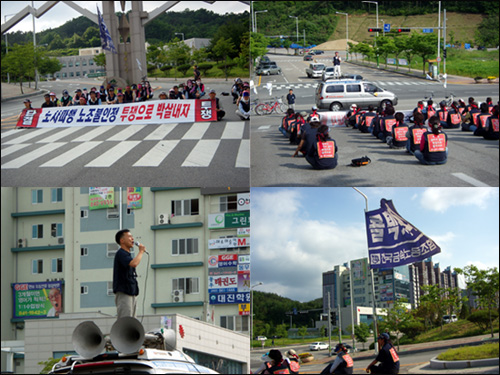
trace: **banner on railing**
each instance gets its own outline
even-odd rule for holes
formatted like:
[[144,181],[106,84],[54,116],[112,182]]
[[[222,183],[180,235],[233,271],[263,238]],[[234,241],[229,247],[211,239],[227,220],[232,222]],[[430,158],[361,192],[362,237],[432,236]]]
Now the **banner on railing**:
[[215,100],[163,100],[159,101],[152,101],[111,105],[56,107],[46,108],[24,109],[17,123],[17,127],[22,127],[26,128],[92,126],[115,125],[154,124],[211,121],[217,121]]

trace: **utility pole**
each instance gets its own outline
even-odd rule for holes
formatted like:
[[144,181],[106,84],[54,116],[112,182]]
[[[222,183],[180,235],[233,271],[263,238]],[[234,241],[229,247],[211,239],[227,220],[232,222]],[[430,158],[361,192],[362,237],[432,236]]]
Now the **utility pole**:
[[438,12],[438,40],[437,59],[437,74],[439,78],[440,68],[440,48],[441,28],[441,1],[439,1]]
[[328,292],[328,328],[329,346],[329,356],[331,356],[331,317],[331,302],[330,292]]
[[445,82],[444,81],[444,86],[445,90],[447,87],[447,83],[446,64],[447,53],[446,40],[446,9],[444,9],[443,27],[443,31],[444,35],[443,34],[444,42],[444,47],[443,66],[443,71]]
[[352,262],[351,260],[349,264],[350,274],[349,281],[350,289],[350,293],[351,321],[351,325],[352,345],[354,349],[355,347],[355,337],[354,314],[354,310],[353,283]]
[[338,327],[339,339],[339,343],[342,343],[342,334],[341,321],[341,317],[340,302],[339,304],[340,299],[338,299],[337,309],[338,321]]

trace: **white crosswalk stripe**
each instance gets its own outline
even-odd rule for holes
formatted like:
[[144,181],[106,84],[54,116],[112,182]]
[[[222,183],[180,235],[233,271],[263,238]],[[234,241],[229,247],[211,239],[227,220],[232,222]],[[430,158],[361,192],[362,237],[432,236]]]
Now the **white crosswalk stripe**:
[[[226,149],[223,142],[232,142],[239,141],[237,152],[232,156],[234,160],[228,162],[235,168],[250,168],[249,140],[247,135],[245,140],[245,131],[249,125],[242,121],[228,121],[208,123],[210,122],[156,125],[87,127],[62,128],[18,129],[14,132],[8,131],[1,134],[2,146],[2,169],[18,169],[28,165],[46,168],[59,168],[71,165],[85,157],[85,163],[79,162],[85,168],[109,168],[128,155],[127,159],[132,167],[160,167],[168,164],[173,159],[178,167],[209,167],[218,152],[224,153]],[[184,147],[189,144],[190,149],[188,156],[181,160],[175,158],[177,147]],[[137,133],[145,129],[140,140],[137,140]],[[46,158],[52,151],[56,151],[51,159]],[[172,132],[176,139],[166,139]],[[219,139],[208,139],[217,133]],[[44,156],[44,162],[37,162]],[[134,141],[129,139],[136,134]],[[79,135],[71,140],[73,134]],[[133,154],[135,159],[131,160]]]
[[[417,81],[402,81],[399,80],[395,81],[374,81],[377,85],[382,86],[393,86],[416,85],[438,85],[441,83],[434,81],[427,80],[425,81],[421,80]],[[299,89],[316,89],[319,83],[315,82],[313,83],[302,83],[280,84],[273,84],[272,86],[273,90],[278,90]]]

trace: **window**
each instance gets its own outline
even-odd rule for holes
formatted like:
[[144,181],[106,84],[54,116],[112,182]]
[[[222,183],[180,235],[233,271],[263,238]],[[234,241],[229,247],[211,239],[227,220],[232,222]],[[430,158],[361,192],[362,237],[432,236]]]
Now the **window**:
[[43,238],[43,225],[39,224],[41,225],[33,225],[32,228],[32,238],[34,239],[38,239]]
[[199,278],[181,278],[177,279],[172,279],[172,290],[183,290],[185,295],[186,294],[198,294],[199,292]]
[[113,289],[113,281],[108,281],[107,284],[107,294],[108,296],[112,296],[114,294]]
[[39,189],[37,190],[33,189],[32,192],[32,204],[36,204],[43,203],[43,190]]
[[68,67],[73,67],[73,62],[71,61],[69,62],[68,63]]
[[237,209],[237,196],[233,195],[235,196],[224,196],[219,198],[220,206],[220,212],[236,211]]
[[196,238],[192,238],[188,239],[176,239],[172,240],[172,254],[173,256],[182,255],[187,255],[198,254],[198,239]]
[[374,84],[364,83],[365,92],[375,92],[379,91],[377,87],[378,86],[372,85]]
[[199,203],[198,199],[192,199],[190,200],[182,200],[172,201],[171,207],[171,211],[174,216],[180,216],[199,215]]
[[330,85],[332,86],[327,86],[326,91],[326,93],[333,93],[340,92],[344,92],[344,86],[342,85]]
[[84,285],[82,285],[81,288],[81,294],[88,294],[88,286]]
[[82,66],[87,66],[87,64],[86,60],[83,60],[82,62]]
[[89,61],[89,65],[94,65],[94,63],[93,59],[90,59]]
[[66,63],[62,63],[62,68],[66,68],[67,66],[67,64]]
[[74,77],[74,72],[70,72],[70,77]]
[[347,92],[361,92],[361,86],[359,85],[346,85]]
[[62,202],[63,200],[63,189],[61,188],[52,188],[51,191],[51,202],[53,203]]
[[107,246],[107,257],[110,258],[114,258],[114,257],[116,253],[119,249],[119,245],[115,243],[108,243]]
[[64,71],[62,77],[65,78],[67,78],[67,73],[65,72]]
[[43,272],[43,260],[39,259],[37,260],[33,260],[32,263],[32,274],[42,274]]
[[52,261],[52,273],[58,273],[63,272],[63,259],[61,258],[53,258]]
[[117,207],[110,207],[112,208],[107,208],[107,219],[115,219],[119,218],[119,212]]
[[62,229],[62,223],[55,223],[51,224],[51,236],[54,237],[58,238],[63,236]]
[[81,214],[80,212],[81,218],[88,218],[89,211],[86,209],[81,209]]
[[245,332],[249,331],[249,317],[247,316],[241,316],[237,315],[239,316],[221,316],[220,319],[220,326],[227,329],[240,332]]
[[86,247],[81,247],[81,256],[88,256],[88,248]]
[[80,76],[80,72],[78,70],[76,73],[77,78],[78,77]]
[[80,64],[80,62],[78,61],[75,62],[75,67],[78,67]]

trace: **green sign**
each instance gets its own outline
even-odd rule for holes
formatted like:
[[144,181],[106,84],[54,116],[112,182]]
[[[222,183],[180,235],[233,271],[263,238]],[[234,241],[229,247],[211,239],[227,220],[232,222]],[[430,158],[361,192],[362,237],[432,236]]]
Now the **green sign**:
[[241,212],[225,213],[225,228],[236,228],[249,227],[250,225],[250,211],[239,211]]
[[13,292],[13,318],[22,318],[26,319],[33,318],[57,317],[62,310],[62,306],[61,281],[55,281],[53,282],[19,283],[12,284]]
[[92,210],[100,209],[111,208],[115,206],[114,195],[114,187],[89,187],[89,209]]

